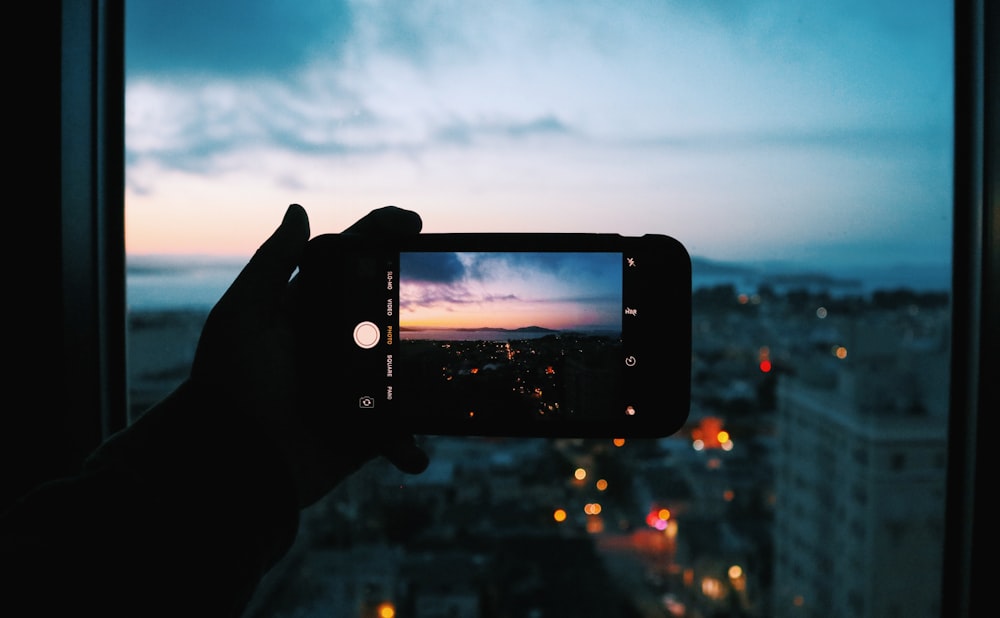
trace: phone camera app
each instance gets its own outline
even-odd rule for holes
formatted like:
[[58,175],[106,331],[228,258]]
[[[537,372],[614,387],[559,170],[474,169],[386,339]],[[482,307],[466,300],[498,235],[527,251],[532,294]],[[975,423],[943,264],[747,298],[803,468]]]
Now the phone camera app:
[[375,401],[373,397],[365,395],[359,398],[359,408],[366,409],[375,408]]

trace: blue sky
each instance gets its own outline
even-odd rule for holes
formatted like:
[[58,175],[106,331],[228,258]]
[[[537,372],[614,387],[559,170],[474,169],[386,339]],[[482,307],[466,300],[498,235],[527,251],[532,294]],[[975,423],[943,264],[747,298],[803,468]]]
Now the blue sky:
[[126,242],[129,253],[250,255],[277,223],[289,202],[304,204],[316,233],[339,231],[373,208],[393,204],[421,213],[426,231],[544,231],[662,233],[678,238],[694,256],[743,262],[782,261],[860,269],[893,262],[948,262],[951,242],[952,4],[932,1],[732,2],[635,1],[468,2],[178,2],[130,0],[127,4],[126,59]]

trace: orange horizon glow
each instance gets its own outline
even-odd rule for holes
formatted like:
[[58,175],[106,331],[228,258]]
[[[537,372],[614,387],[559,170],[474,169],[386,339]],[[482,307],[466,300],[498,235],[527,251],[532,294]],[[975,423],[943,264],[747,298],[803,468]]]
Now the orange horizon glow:
[[586,316],[582,316],[578,306],[568,303],[551,303],[546,312],[534,307],[529,311],[463,311],[451,311],[446,308],[436,310],[422,307],[419,311],[406,309],[401,312],[399,325],[401,330],[450,330],[468,328],[485,328],[514,329],[534,326],[556,330],[563,330],[575,328],[584,329],[592,325],[586,322]]

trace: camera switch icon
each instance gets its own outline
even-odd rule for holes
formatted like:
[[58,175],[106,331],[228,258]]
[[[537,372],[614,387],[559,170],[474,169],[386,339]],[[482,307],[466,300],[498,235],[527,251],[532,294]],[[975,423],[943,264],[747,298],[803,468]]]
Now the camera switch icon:
[[359,398],[359,408],[366,409],[370,409],[375,407],[375,400],[373,396],[364,395]]

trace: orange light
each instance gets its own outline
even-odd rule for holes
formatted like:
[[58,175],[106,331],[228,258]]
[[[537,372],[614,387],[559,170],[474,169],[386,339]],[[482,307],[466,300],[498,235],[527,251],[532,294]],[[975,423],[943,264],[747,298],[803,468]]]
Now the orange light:
[[596,482],[596,488],[600,491],[604,491],[607,489],[608,483],[605,479],[601,479]]
[[378,606],[377,611],[379,618],[393,618],[396,614],[394,606],[388,602],[384,602]]
[[589,503],[584,506],[584,510],[585,514],[592,515],[597,515],[601,513],[602,508],[599,503]]
[[623,446],[625,443],[625,439],[621,438],[615,438],[613,441],[614,446],[619,447]]
[[558,508],[553,513],[553,519],[557,522],[564,522],[567,518],[567,513],[564,509]]
[[838,359],[845,359],[847,356],[847,348],[843,346],[839,346],[835,349],[834,353]]
[[728,431],[722,430],[717,433],[717,440],[720,444],[729,441],[730,437]]
[[665,521],[669,520],[671,516],[671,512],[665,508],[661,508],[657,513],[657,517],[661,520]]
[[598,534],[602,532],[604,528],[603,520],[599,517],[593,517],[587,519],[586,525],[586,529],[588,533],[594,534]]
[[583,480],[586,478],[587,474],[586,470],[582,468],[577,468],[574,473],[574,477],[578,480]]
[[700,420],[698,428],[692,430],[692,437],[696,442],[695,449],[699,450],[706,448],[712,449],[720,447],[719,437],[722,430],[722,420],[717,417],[708,416]]

